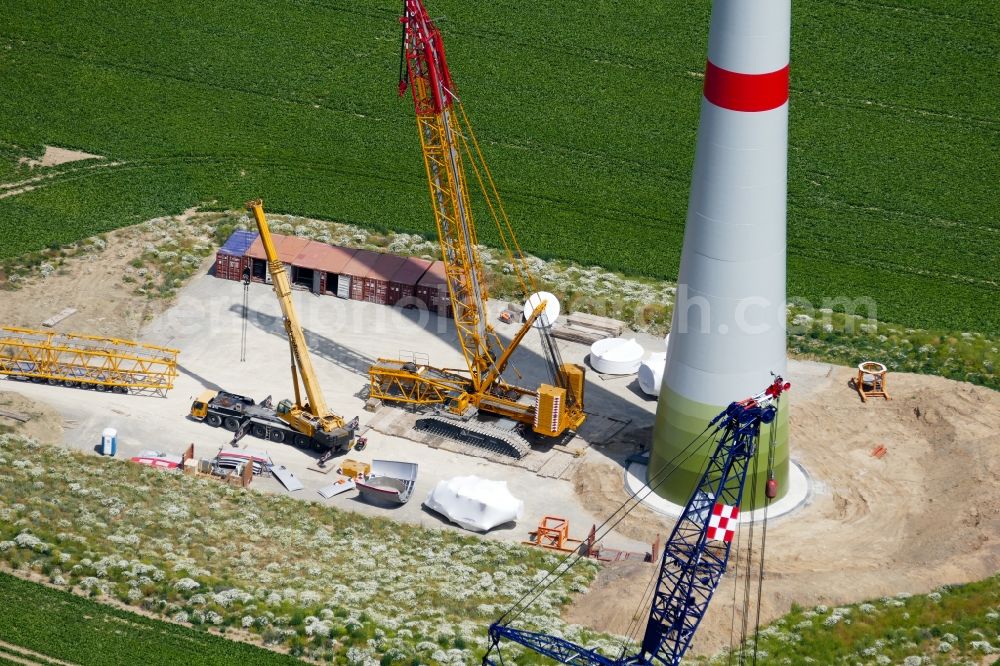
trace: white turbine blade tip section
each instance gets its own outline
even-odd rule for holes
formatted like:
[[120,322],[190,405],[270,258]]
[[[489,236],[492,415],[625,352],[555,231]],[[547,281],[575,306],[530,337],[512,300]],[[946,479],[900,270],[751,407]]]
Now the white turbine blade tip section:
[[535,292],[526,300],[523,310],[525,318],[529,318],[539,304],[544,300],[547,303],[545,309],[532,326],[536,328],[549,328],[554,325],[561,311],[561,305],[556,297],[549,292]]

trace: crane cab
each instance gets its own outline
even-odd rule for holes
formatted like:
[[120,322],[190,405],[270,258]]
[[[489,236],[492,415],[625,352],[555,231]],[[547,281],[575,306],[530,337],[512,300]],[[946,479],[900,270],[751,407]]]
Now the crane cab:
[[192,404],[190,411],[190,416],[197,420],[204,420],[208,413],[209,406],[218,394],[218,391],[209,390],[205,390],[196,397]]

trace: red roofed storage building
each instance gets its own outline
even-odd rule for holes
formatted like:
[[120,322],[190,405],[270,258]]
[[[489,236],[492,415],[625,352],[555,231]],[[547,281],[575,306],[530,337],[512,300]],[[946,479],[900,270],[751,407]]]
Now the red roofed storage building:
[[[294,287],[306,289],[318,294],[332,294],[341,297],[403,307],[424,306],[442,315],[451,316],[443,262],[331,245],[294,236],[271,234],[278,256],[285,266]],[[237,231],[218,253],[216,277],[234,280],[241,279],[243,269],[250,269],[252,281],[270,283],[263,245],[259,237],[246,231]]]
[[[315,293],[321,294],[328,293],[337,294],[340,281],[349,282],[343,275],[343,271],[356,254],[357,250],[350,248],[345,248],[315,241],[310,241],[293,261],[293,271],[298,272],[299,278],[296,284],[302,284]],[[306,273],[311,270],[311,275]],[[349,290],[349,285],[344,288]]]

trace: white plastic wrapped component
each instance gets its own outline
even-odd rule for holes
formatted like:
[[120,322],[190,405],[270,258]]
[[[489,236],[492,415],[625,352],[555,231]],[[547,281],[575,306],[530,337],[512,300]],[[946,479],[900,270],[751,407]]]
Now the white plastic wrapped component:
[[645,352],[642,347],[634,339],[618,338],[605,338],[596,342],[591,346],[590,357],[590,364],[598,373],[622,375],[635,373],[639,368],[641,359]]
[[463,476],[440,481],[430,493],[424,503],[426,507],[443,515],[466,530],[485,532],[498,525],[518,520],[523,516],[524,503],[509,492],[506,481],[493,481],[474,476]]
[[642,362],[638,370],[638,381],[640,389],[646,394],[652,397],[657,397],[659,394],[665,366],[666,352],[652,353],[649,358]]

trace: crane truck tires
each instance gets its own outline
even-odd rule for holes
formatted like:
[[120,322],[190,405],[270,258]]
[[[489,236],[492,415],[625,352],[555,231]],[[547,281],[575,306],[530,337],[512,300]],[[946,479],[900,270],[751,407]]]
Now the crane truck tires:
[[310,448],[311,443],[310,438],[304,435],[299,434],[294,436],[293,443],[296,448],[302,449],[306,449]]
[[267,439],[267,430],[264,425],[255,423],[252,427],[251,433],[255,437],[261,439]]
[[218,427],[222,425],[222,418],[219,414],[210,413],[204,419],[205,423],[212,427]]
[[285,440],[285,433],[280,430],[272,430],[270,433],[270,440],[276,443],[283,443]]
[[227,431],[234,432],[238,430],[240,423],[238,419],[230,416],[225,418],[223,422],[223,426]]

